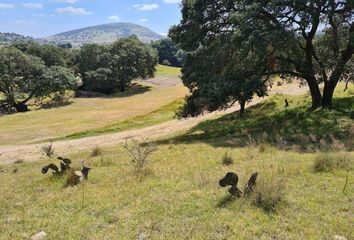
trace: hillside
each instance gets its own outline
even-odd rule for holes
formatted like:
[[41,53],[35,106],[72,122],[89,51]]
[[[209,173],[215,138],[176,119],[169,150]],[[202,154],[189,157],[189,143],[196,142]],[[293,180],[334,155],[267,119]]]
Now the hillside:
[[21,34],[11,33],[4,33],[0,32],[0,44],[7,44],[18,41],[30,41],[35,40],[32,37],[20,35]]
[[95,43],[104,44],[111,43],[115,41],[120,38],[128,37],[134,35],[136,35],[141,41],[146,42],[155,41],[163,38],[164,37],[154,32],[148,28],[136,24],[128,23],[113,23],[109,24],[106,24],[88,27],[74,30],[62,33],[42,39],[42,40],[52,42],[60,43],[69,42],[76,46],[81,46],[88,43]]

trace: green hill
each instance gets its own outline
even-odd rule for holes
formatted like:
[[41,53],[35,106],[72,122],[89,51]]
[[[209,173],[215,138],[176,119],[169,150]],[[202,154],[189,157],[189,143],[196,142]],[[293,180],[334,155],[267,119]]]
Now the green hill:
[[113,23],[109,24],[106,24],[88,27],[74,30],[62,33],[42,39],[45,41],[54,42],[58,43],[69,42],[76,46],[81,46],[88,43],[95,43],[104,44],[111,43],[115,41],[120,38],[128,37],[134,35],[136,35],[141,41],[146,42],[155,41],[163,38],[164,37],[154,32],[148,28],[136,24],[128,23]]

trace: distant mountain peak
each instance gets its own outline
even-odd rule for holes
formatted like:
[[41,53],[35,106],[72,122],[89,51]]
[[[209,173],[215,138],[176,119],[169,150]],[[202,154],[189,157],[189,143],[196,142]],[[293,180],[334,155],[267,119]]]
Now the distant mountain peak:
[[93,26],[86,27],[57,34],[56,35],[44,38],[42,40],[51,42],[60,43],[65,43],[70,42],[76,47],[84,45],[89,43],[108,44],[113,42],[120,38],[128,37],[134,35],[136,35],[141,41],[146,42],[155,41],[164,38],[164,36],[160,35],[148,28],[140,25],[131,23],[120,22],[118,23],[111,23]]

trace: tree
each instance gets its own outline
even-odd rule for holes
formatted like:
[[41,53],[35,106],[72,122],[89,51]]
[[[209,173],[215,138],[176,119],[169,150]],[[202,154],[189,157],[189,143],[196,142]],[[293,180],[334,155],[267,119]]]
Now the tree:
[[[182,109],[178,112],[179,117],[194,117],[202,114],[207,111],[210,112],[221,109],[225,109],[230,107],[237,102],[240,104],[240,115],[242,116],[245,111],[245,104],[253,98],[254,92],[259,96],[263,96],[267,94],[266,80],[261,77],[261,69],[257,67],[258,61],[256,56],[249,54],[249,56],[243,55],[244,51],[235,51],[233,44],[225,45],[226,40],[216,41],[208,47],[199,47],[197,51],[188,54],[185,64],[182,70],[182,75],[183,82],[189,89],[192,94],[186,98],[186,102]],[[220,43],[224,44],[222,49]]]
[[47,67],[55,66],[59,66],[66,67],[71,65],[71,55],[69,50],[52,45],[42,45],[38,43],[34,42],[24,42],[20,43],[16,43],[12,45],[24,53],[40,58],[41,59],[42,59]]
[[119,40],[112,45],[110,49],[111,59],[111,65],[112,77],[116,80],[118,87],[121,92],[124,92],[134,78],[135,79],[140,78],[145,79],[149,77],[154,77],[155,67],[157,63],[157,54],[155,50],[149,47],[139,40],[135,35],[131,37]]
[[70,70],[59,66],[46,67],[44,63],[40,58],[25,54],[13,47],[9,47],[0,49],[0,91],[5,97],[2,104],[3,105],[8,108],[14,108],[19,112],[23,112],[28,111],[27,103],[32,99],[40,99],[54,93],[59,93],[63,94],[65,90],[73,90],[78,86],[78,82]]
[[107,94],[112,93],[117,89],[121,92],[124,92],[131,83],[133,79],[141,78],[144,79],[153,76],[157,62],[157,52],[143,43],[136,37],[131,37],[129,38],[121,39],[109,46],[102,46],[91,44],[83,47],[81,51],[79,68],[83,79],[83,88],[87,90],[105,93]]
[[[284,77],[298,78],[308,84],[311,94],[313,108],[331,106],[334,91],[339,81],[348,80],[348,73],[354,69],[349,69],[353,62],[354,44],[354,34],[353,1],[317,0],[304,1],[276,0],[267,1],[255,0],[223,0],[219,1],[207,0],[185,0],[182,4],[182,18],[181,23],[170,30],[170,37],[185,50],[194,52],[201,48],[209,48],[215,41],[219,43],[219,51],[229,51],[227,47],[234,43],[233,53],[243,52],[245,56],[253,56],[258,62],[257,68],[262,69],[255,75],[249,75],[250,79],[256,80],[256,75],[265,81],[275,74]],[[322,93],[319,86],[320,82],[325,85]],[[243,61],[236,61],[242,65]]]
[[170,38],[166,38],[155,42],[151,46],[156,49],[158,53],[159,60],[159,64],[170,63],[169,65],[177,67],[182,67],[183,62],[185,57],[185,52],[178,47]]

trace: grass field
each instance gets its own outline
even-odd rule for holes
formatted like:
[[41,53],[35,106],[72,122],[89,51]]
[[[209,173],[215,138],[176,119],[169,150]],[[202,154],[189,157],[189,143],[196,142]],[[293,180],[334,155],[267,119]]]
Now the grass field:
[[[322,148],[304,150],[291,148],[286,151],[281,149],[276,142],[268,141],[254,143],[237,133],[248,130],[256,140],[267,128],[269,138],[277,125],[280,129],[287,125],[282,125],[286,120],[296,125],[291,128],[299,128],[299,134],[308,134],[318,130],[320,135],[322,127],[311,129],[322,124],[327,127],[337,123],[339,127],[331,127],[331,131],[339,141],[349,141],[354,124],[352,116],[353,88],[345,93],[337,92],[335,103],[341,106],[338,110],[321,110],[308,112],[308,97],[292,97],[290,109],[285,109],[283,104],[284,96],[275,96],[251,108],[244,119],[236,118],[234,114],[202,123],[191,131],[174,136],[166,140],[157,141],[158,150],[152,155],[147,169],[139,174],[135,171],[125,150],[119,145],[102,149],[102,154],[92,158],[90,150],[69,155],[77,166],[81,160],[93,168],[88,181],[75,187],[63,188],[65,179],[41,174],[40,170],[43,165],[57,160],[43,160],[33,163],[22,163],[0,166],[0,191],[5,194],[0,194],[0,239],[26,239],[43,229],[48,235],[48,239],[139,239],[200,239],[334,239],[335,234],[354,240],[353,224],[354,198],[354,153],[343,150],[336,152],[316,152]],[[243,186],[252,172],[259,171],[258,181],[272,190],[271,179],[279,179],[276,183],[285,186],[278,205],[271,211],[264,209],[252,199],[234,199],[229,197],[227,190],[218,186],[218,180],[229,171],[236,171],[240,176],[239,186]],[[345,168],[341,166],[326,172],[315,171],[314,163],[324,164],[326,160],[328,166],[337,162],[345,163]],[[292,113],[299,109],[301,121],[304,114],[310,122],[295,121]],[[233,160],[233,164],[228,166],[222,164],[222,157],[226,152]],[[292,135],[282,131],[284,139]],[[236,144],[241,137],[246,144]],[[267,123],[271,125],[261,128],[260,126]],[[348,136],[342,135],[347,130]],[[277,120],[269,122],[272,117]],[[305,129],[305,125],[313,126]]]
[[179,77],[181,74],[181,69],[179,68],[166,66],[164,65],[158,65],[156,68],[156,76],[172,76]]
[[[173,118],[169,106],[176,104],[176,101],[183,99],[187,92],[186,88],[181,85],[172,87],[160,88],[145,85],[143,86],[138,86],[124,94],[117,94],[114,96],[91,98],[73,98],[69,104],[59,107],[48,109],[36,109],[30,112],[5,116],[0,117],[0,145],[19,144],[63,137],[70,135],[84,135],[94,129],[98,132],[109,132],[113,128],[117,129],[118,127],[124,129],[131,128],[133,122],[139,126],[153,124]],[[165,73],[171,71],[170,67],[159,66],[158,75],[160,71]],[[149,117],[149,121],[142,123],[143,122]],[[150,119],[153,114],[154,117]]]

